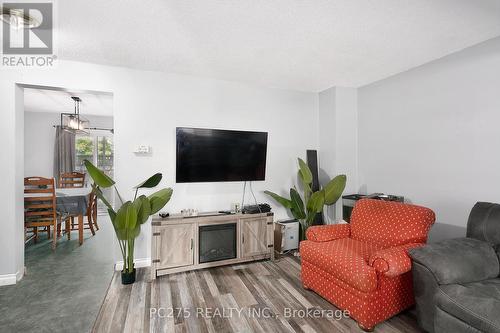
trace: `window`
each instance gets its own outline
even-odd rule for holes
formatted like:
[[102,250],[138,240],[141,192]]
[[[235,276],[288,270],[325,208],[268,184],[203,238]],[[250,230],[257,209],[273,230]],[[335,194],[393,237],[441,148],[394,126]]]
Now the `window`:
[[[113,166],[114,162],[113,143],[113,136],[85,135],[77,135],[75,139],[75,170],[87,174],[86,179],[87,184],[90,184],[88,175],[85,167],[83,163],[85,159],[89,160],[107,175],[112,178],[114,177]],[[114,200],[114,192],[109,188],[102,189],[105,196],[111,199],[112,203]],[[106,212],[106,207],[98,200],[98,210],[101,212]]]
[[87,159],[90,161],[94,162],[94,151],[95,145],[94,138],[89,136],[76,136],[75,141],[75,167],[76,171],[81,172],[85,172],[85,168],[83,164],[83,160]]
[[86,159],[90,161],[100,169],[104,171],[108,176],[112,177],[113,173],[113,138],[110,136],[85,136],[77,135],[75,139],[75,169],[79,172],[86,172],[83,162]]
[[97,164],[98,168],[102,170],[109,176],[113,179],[113,141],[112,137],[98,136],[97,139]]

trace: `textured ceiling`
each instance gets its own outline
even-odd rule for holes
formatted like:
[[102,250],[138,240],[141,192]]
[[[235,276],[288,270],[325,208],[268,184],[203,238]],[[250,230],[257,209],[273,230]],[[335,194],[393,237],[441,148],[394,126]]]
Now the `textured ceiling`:
[[70,98],[73,96],[77,96],[81,98],[80,112],[85,115],[108,116],[113,116],[113,96],[109,94],[87,93],[80,92],[74,93],[66,91],[40,89],[24,88],[24,108],[26,112],[70,113],[74,112],[74,101]]
[[58,0],[59,42],[59,54],[60,58],[89,62],[234,80],[274,87],[307,91],[319,91],[334,86],[361,86],[422,64],[500,35],[500,0],[494,0],[231,0],[147,0],[143,1],[119,0]]

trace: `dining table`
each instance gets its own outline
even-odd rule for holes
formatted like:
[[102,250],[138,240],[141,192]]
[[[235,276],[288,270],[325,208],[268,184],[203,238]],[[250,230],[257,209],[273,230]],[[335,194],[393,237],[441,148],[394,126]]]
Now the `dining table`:
[[75,188],[55,188],[56,198],[56,209],[60,214],[68,216],[77,216],[79,239],[79,244],[82,245],[83,243],[83,219],[85,215],[87,215],[88,204],[89,200],[89,196],[92,191],[91,187],[79,187]]

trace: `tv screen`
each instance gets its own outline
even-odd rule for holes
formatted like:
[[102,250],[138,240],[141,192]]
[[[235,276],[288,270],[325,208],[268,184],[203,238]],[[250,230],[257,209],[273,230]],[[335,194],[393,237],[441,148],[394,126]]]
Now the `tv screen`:
[[268,133],[258,132],[223,130],[177,127],[176,132],[176,150],[177,154],[176,167],[176,183],[197,182],[251,181],[265,180],[267,141]]

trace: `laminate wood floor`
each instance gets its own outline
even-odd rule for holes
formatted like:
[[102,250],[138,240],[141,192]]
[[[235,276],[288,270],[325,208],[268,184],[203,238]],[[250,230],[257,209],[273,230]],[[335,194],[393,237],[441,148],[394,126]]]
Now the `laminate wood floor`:
[[[93,328],[93,332],[283,332],[362,332],[358,327],[356,322],[349,318],[336,319],[341,313],[332,305],[313,292],[303,289],[300,280],[300,262],[294,257],[286,256],[274,262],[263,261],[231,266],[227,266],[160,277],[151,282],[148,269],[138,269],[137,274],[137,283],[127,286],[121,285],[120,274],[115,273]],[[377,326],[375,332],[393,333],[400,332],[422,332],[418,329],[413,311],[407,311]]]

